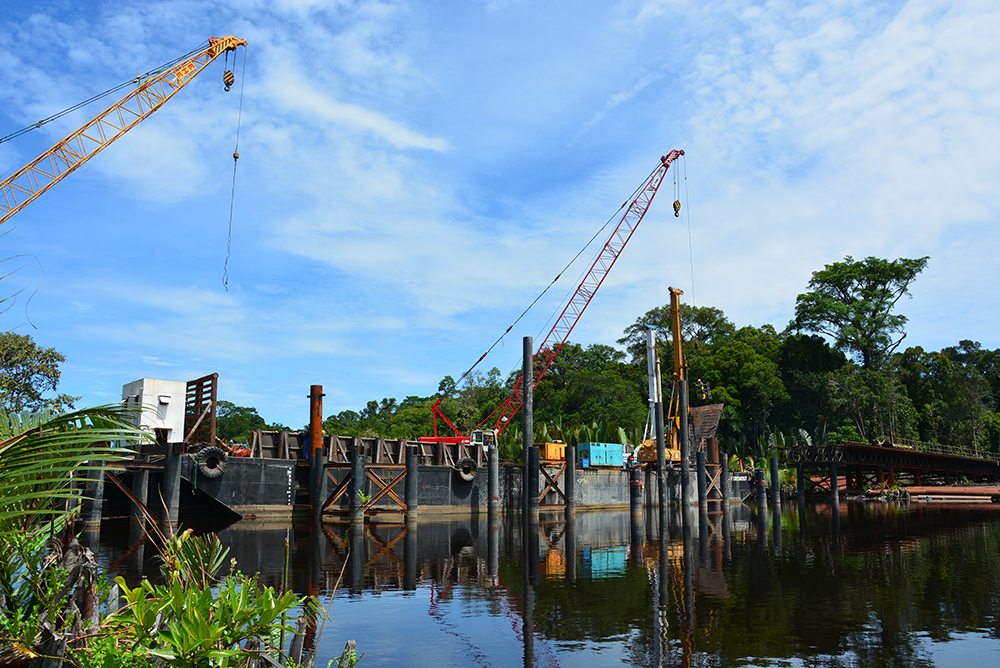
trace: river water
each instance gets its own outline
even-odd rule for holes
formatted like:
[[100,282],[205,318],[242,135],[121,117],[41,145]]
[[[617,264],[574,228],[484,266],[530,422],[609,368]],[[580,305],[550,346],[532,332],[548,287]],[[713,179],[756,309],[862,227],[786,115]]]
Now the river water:
[[[764,509],[740,505],[726,512],[673,511],[663,519],[654,511],[635,524],[628,512],[580,512],[570,523],[543,515],[539,524],[525,527],[519,516],[492,521],[484,515],[458,521],[422,521],[414,525],[291,527],[243,520],[218,531],[242,570],[276,586],[282,581],[285,539],[289,542],[291,586],[300,593],[319,595],[330,614],[317,642],[317,667],[339,655],[347,638],[357,641],[361,668],[419,666],[888,666],[1000,666],[1000,504],[900,505],[845,503],[794,504]],[[140,563],[123,539],[128,531],[105,524],[100,559],[112,569],[138,579]],[[146,558],[145,571],[154,572],[153,560]]]

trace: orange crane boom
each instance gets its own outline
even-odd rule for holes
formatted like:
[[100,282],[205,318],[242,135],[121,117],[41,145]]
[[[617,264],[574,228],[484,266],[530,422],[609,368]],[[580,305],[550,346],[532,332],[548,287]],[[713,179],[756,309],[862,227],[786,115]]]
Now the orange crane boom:
[[59,181],[155,111],[220,55],[246,45],[247,41],[231,36],[211,38],[207,47],[179,63],[145,79],[137,80],[138,86],[127,95],[51,148],[0,184],[0,223],[4,222]]

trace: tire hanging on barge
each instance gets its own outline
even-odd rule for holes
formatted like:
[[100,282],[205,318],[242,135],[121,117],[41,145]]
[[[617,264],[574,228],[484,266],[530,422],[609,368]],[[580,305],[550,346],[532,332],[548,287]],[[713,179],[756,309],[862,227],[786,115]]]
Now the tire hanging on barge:
[[463,457],[456,462],[455,466],[455,470],[461,479],[467,482],[473,481],[476,477],[478,468],[476,463],[471,457]]
[[199,451],[195,456],[195,462],[198,468],[198,474],[209,479],[215,479],[220,477],[225,473],[227,466],[228,458],[225,452],[217,446],[209,446]]

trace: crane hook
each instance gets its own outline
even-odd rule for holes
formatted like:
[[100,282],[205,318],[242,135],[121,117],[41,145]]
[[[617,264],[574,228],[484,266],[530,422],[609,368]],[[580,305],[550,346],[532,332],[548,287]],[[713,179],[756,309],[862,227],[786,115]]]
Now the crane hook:
[[675,217],[679,217],[679,213],[681,208],[681,204],[679,200],[675,200],[673,204],[674,214],[675,212]]
[[230,70],[226,70],[224,73],[223,79],[225,86],[225,91],[228,92],[234,83],[235,79],[233,72]]

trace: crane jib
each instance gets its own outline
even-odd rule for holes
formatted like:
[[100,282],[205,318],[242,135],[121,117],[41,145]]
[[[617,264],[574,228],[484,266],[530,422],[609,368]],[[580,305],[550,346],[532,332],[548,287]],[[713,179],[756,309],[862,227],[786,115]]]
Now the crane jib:
[[[535,353],[532,361],[533,387],[537,385],[552,363],[595,294],[647,211],[672,163],[684,154],[684,150],[674,150],[661,158],[659,166],[641,186],[594,262],[548,334]],[[500,412],[493,426],[497,435],[507,426],[523,404],[523,375],[518,380],[510,397],[481,423],[480,428]]]
[[186,58],[172,70],[167,68],[154,76],[143,79],[141,84],[116,103],[88,122],[11,176],[0,183],[0,224],[5,221],[155,111],[221,54],[245,45],[247,41],[231,36],[220,38],[211,38],[207,47]]

